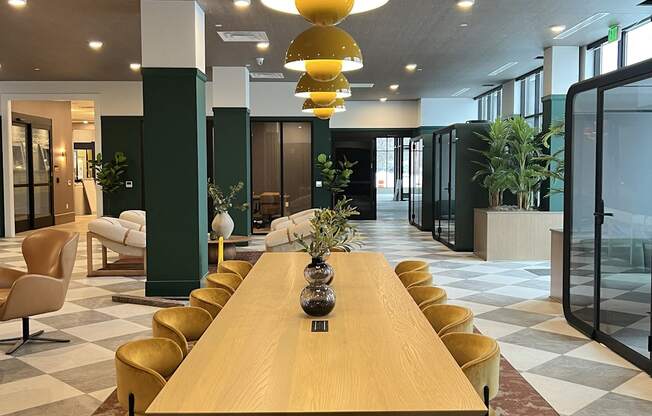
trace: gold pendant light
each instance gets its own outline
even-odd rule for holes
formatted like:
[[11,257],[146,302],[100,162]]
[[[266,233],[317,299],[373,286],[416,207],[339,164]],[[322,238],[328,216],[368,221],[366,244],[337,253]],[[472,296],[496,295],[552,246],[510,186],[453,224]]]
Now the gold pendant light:
[[325,107],[317,105],[316,103],[309,99],[307,99],[303,105],[302,112],[306,113],[310,113],[317,117],[321,119],[329,119],[333,114],[346,111],[345,103],[343,99],[336,99],[335,102],[330,105]]
[[296,7],[301,15],[310,22],[317,25],[337,25],[351,13],[354,4],[354,0],[331,0],[327,1],[319,0],[295,0]]
[[323,82],[315,80],[305,72],[301,77],[297,85],[295,92],[295,96],[301,98],[309,98],[316,104],[320,106],[327,106],[334,103],[337,98],[347,98],[351,96],[351,92],[349,82],[341,73],[335,80],[327,82]]
[[363,67],[363,60],[361,50],[353,38],[345,31],[333,26],[313,26],[299,35],[291,44],[286,52],[285,68],[296,71],[306,72],[315,80],[324,82],[333,80],[342,72],[357,70]]
[[[303,14],[298,7],[300,2],[303,3],[308,3],[308,0],[260,0],[264,5],[272,9],[286,13],[295,14]],[[355,0],[350,14],[356,14],[366,12],[381,7],[386,4],[389,0]],[[340,4],[339,0],[335,2],[332,0],[312,0],[312,3],[333,3]]]

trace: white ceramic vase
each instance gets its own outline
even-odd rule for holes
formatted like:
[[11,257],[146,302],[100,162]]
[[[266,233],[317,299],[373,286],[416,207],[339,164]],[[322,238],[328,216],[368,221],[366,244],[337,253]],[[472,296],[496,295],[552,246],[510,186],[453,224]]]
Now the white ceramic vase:
[[233,232],[234,228],[234,223],[231,217],[228,212],[222,212],[217,214],[216,214],[212,222],[212,228],[217,238],[222,237],[226,240],[230,238]]

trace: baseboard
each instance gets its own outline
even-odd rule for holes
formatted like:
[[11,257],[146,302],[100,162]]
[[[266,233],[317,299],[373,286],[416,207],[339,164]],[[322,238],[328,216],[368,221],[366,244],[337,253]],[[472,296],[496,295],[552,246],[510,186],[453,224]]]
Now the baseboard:
[[75,221],[75,216],[76,216],[74,211],[64,213],[56,214],[55,215],[54,219],[55,225],[70,223]]

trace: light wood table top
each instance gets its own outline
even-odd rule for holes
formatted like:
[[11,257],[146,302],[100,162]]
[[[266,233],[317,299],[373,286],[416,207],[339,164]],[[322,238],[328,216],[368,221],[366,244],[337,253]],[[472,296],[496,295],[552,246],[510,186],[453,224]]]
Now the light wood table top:
[[391,413],[395,415],[415,415],[424,413],[440,415],[485,415],[486,407],[405,289],[381,253],[333,253],[329,260],[336,273],[333,285],[337,298],[335,310],[328,316],[329,333],[311,333],[311,319],[304,314],[299,305],[299,294],[306,285],[302,272],[309,259],[305,253],[267,253],[261,258],[224,308],[148,409],[147,415],[203,415],[262,414],[267,415],[294,414],[313,415],[322,414]]

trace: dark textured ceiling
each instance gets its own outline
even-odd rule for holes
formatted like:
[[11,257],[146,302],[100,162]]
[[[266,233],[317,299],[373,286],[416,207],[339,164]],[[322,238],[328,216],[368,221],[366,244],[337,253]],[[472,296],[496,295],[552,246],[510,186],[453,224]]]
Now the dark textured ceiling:
[[[356,90],[354,99],[376,99],[385,95],[395,99],[412,99],[420,97],[447,97],[465,87],[471,88],[465,96],[474,96],[488,89],[482,85],[516,77],[543,64],[534,57],[541,55],[544,47],[552,45],[584,45],[606,35],[609,24],[619,23],[625,26],[652,14],[652,7],[636,7],[640,0],[477,0],[471,11],[462,11],[455,6],[456,0],[391,0],[386,6],[375,11],[350,17],[340,25],[355,38],[362,48],[365,60],[365,69],[348,75],[351,82],[371,82],[377,85],[372,89]],[[129,63],[140,61],[140,21],[138,0],[29,0],[26,8],[17,11],[0,0],[0,80],[138,80],[139,76],[129,69]],[[302,18],[272,11],[253,0],[251,7],[241,10],[234,7],[232,0],[199,0],[207,14],[206,29],[207,66],[234,66],[251,65],[252,71],[281,71],[285,49],[291,40],[309,25]],[[258,30],[267,32],[271,42],[271,49],[261,54],[253,43],[223,43],[216,30]],[[610,12],[609,16],[563,41],[554,41],[549,27],[558,23],[570,27],[597,12]],[[512,60],[520,63],[497,77],[487,76],[492,71]],[[100,52],[91,51],[86,44],[91,39],[103,40],[104,46]],[[419,64],[422,70],[409,75],[403,67],[412,62]],[[397,96],[386,87],[394,82],[401,85]],[[265,56],[265,64],[259,67],[254,59],[259,56]],[[296,81],[298,75],[285,71],[286,79]],[[460,23],[468,23],[468,28],[461,28]]]

